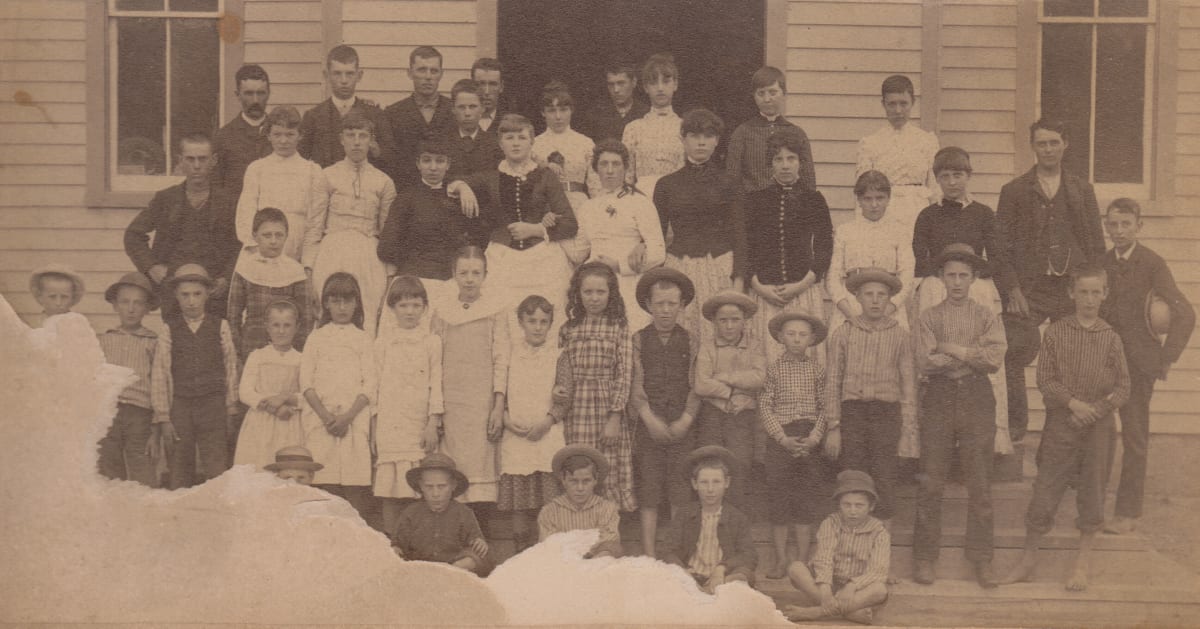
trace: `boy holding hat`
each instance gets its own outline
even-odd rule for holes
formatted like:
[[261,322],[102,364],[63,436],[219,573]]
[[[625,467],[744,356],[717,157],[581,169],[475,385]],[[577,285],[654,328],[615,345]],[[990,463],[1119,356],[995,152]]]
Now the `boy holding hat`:
[[59,264],[50,264],[33,271],[30,277],[29,285],[31,294],[43,309],[43,320],[48,317],[68,313],[82,299],[85,289],[82,277],[69,267]]
[[694,298],[695,289],[691,280],[680,271],[665,267],[656,267],[645,272],[639,280],[636,289],[637,303],[651,315],[652,322],[632,336],[632,380],[628,407],[630,415],[637,419],[634,440],[635,480],[644,554],[655,557],[659,505],[667,498],[673,514],[683,505],[691,501],[691,493],[681,466],[684,458],[695,446],[694,424],[701,403],[692,388],[693,376],[692,370],[698,340],[677,323],[680,314]]
[[808,348],[820,343],[826,338],[827,328],[822,320],[802,311],[785,311],[774,316],[768,323],[768,331],[775,340],[783,345],[785,351],[767,370],[763,386],[757,400],[759,416],[768,437],[765,464],[769,510],[776,563],[766,576],[773,579],[783,578],[790,563],[787,553],[789,526],[795,529],[798,561],[807,560],[812,527],[827,513],[825,497],[829,470],[817,449],[825,435],[827,423],[824,369],[806,355]]
[[146,313],[158,307],[158,299],[148,278],[135,271],[126,274],[106,290],[105,297],[117,314],[120,324],[97,336],[107,363],[132,369],[137,379],[119,394],[117,413],[105,437],[100,441],[99,472],[107,478],[136,481],[152,487],[158,486],[153,463],[148,455],[153,414],[151,399],[151,373],[158,345],[158,335],[144,326],[142,322]]
[[608,473],[607,459],[600,451],[585,445],[577,444],[563,447],[555,455],[552,461],[553,474],[562,482],[564,492],[541,508],[538,518],[539,542],[556,533],[584,529],[598,529],[600,535],[596,545],[586,554],[585,558],[606,556],[621,557],[622,551],[619,535],[619,511],[614,502],[596,493],[595,489]]
[[793,605],[783,611],[793,621],[840,618],[867,624],[872,621],[875,607],[885,602],[888,596],[887,581],[890,564],[890,534],[881,521],[871,515],[879,498],[873,480],[867,473],[857,470],[846,470],[838,474],[838,484],[833,496],[838,510],[824,519],[817,532],[817,547],[811,567],[797,561],[789,567],[788,575],[793,585],[805,595],[811,605],[804,607]]
[[275,455],[275,462],[262,467],[265,471],[274,472],[278,478],[285,480],[292,480],[301,485],[311,485],[315,472],[324,468],[323,464],[314,461],[311,452],[302,446],[288,446],[277,451]]
[[489,549],[471,507],[453,499],[466,492],[469,482],[466,476],[456,468],[454,460],[442,453],[432,453],[423,458],[418,466],[406,471],[406,481],[422,499],[405,508],[392,535],[392,545],[398,555],[407,560],[447,563],[483,576],[490,568],[490,562],[486,559]]
[[[696,446],[719,445],[731,450],[744,469],[749,469],[754,447],[754,425],[756,420],[757,396],[762,387],[766,372],[766,355],[759,341],[746,332],[746,323],[758,310],[757,302],[738,291],[723,291],[704,301],[701,314],[714,325],[714,333],[711,338],[701,343],[696,359],[694,388],[702,402],[696,428]],[[738,477],[733,482],[729,496],[730,502],[745,506],[745,479]]]
[[947,245],[935,262],[946,289],[946,299],[920,314],[916,342],[916,361],[921,373],[928,378],[921,401],[920,430],[920,469],[922,478],[918,492],[914,533],[914,581],[930,585],[935,579],[934,566],[940,551],[942,494],[952,458],[959,457],[968,494],[965,556],[974,563],[977,581],[984,589],[997,586],[991,564],[993,553],[993,520],[990,490],[993,446],[995,435],[995,399],[988,375],[1003,367],[1007,344],[1003,326],[991,309],[969,298],[970,285],[987,264],[967,243]]
[[699,448],[690,453],[685,460],[685,472],[700,501],[683,506],[670,523],[660,556],[662,560],[683,567],[710,594],[721,584],[733,581],[742,581],[753,587],[758,556],[753,543],[750,519],[733,504],[724,504],[724,497],[733,476],[743,473],[736,458],[727,448],[711,445]]
[[827,431],[824,450],[833,458],[838,458],[843,469],[868,471],[878,485],[877,517],[886,521],[892,517],[897,450],[903,426],[916,427],[916,379],[910,332],[887,313],[888,303],[901,289],[901,281],[881,268],[865,268],[848,277],[844,285],[862,306],[862,315],[846,320],[831,334],[827,350]]
[[[233,420],[240,412],[238,400],[238,358],[229,324],[220,316],[206,312],[206,304],[215,283],[201,264],[188,263],[178,267],[165,284],[179,305],[179,313],[166,316],[151,376],[151,400],[155,414],[151,442],[151,457],[161,456],[164,447],[168,461],[171,490],[189,486],[218,476],[228,468],[228,435]],[[197,479],[197,459],[201,477]]]

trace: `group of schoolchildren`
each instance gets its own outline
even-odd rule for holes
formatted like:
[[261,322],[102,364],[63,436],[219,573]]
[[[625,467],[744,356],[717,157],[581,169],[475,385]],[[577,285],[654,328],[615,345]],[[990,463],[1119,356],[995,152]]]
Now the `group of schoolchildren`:
[[[470,153],[444,138],[425,135],[407,150],[416,174],[410,179],[376,169],[382,119],[340,106],[352,98],[358,56],[343,45],[326,60],[334,107],[314,121],[285,106],[265,115],[272,154],[249,164],[236,212],[241,250],[229,283],[226,318],[205,310],[216,282],[200,264],[181,264],[157,291],[142,273],[129,273],[105,292],[121,324],[99,336],[108,361],[134,369],[139,379],[121,393],[113,428],[101,444],[101,471],[107,476],[156,484],[155,461],[166,461],[170,488],[186,487],[228,468],[228,432],[244,411],[232,458],[335,493],[364,513],[373,494],[398,554],[486,573],[492,564],[479,515],[508,514],[518,551],[560,530],[600,529],[590,556],[620,556],[619,514],[638,511],[643,552],[681,565],[709,591],[728,580],[754,582],[757,560],[746,515],[751,465],[762,463],[776,560],[765,576],[790,579],[810,603],[786,610],[796,620],[838,616],[865,622],[887,597],[890,537],[886,522],[895,514],[898,455],[921,458],[914,547],[916,581],[931,584],[940,543],[942,488],[956,457],[968,488],[967,554],[981,586],[993,587],[990,471],[998,437],[994,374],[1001,372],[1007,346],[990,279],[1001,272],[991,209],[969,198],[970,158],[960,147],[927,150],[923,132],[909,124],[919,183],[891,181],[879,168],[861,168],[854,189],[861,215],[834,231],[827,204],[816,188],[809,140],[784,117],[785,76],[769,66],[752,77],[760,115],[732,132],[726,168],[711,161],[724,130],[720,118],[703,108],[678,117],[670,106],[680,75],[669,56],[655,55],[642,68],[608,74],[644,88],[651,108],[625,125],[622,139],[591,140],[569,128],[574,104],[561,82],[546,86],[546,133],[535,137],[529,120],[511,113],[497,120],[496,145],[476,171],[463,165]],[[1071,274],[1075,315],[1051,324],[1042,346],[1037,378],[1049,412],[1028,519],[1031,542],[1011,581],[1027,579],[1068,481],[1076,483],[1085,538],[1101,524],[1113,411],[1125,403],[1130,387],[1121,340],[1099,316],[1101,302],[1116,299],[1101,269],[1082,267]],[[84,290],[77,273],[56,266],[34,274],[30,287],[48,315],[67,312]],[[456,84],[451,101],[463,141],[479,133],[480,85]],[[938,201],[906,217],[890,216],[900,188],[923,185],[928,177],[942,189]],[[883,99],[891,119],[896,99],[912,104],[913,84],[899,75],[884,82]],[[141,321],[163,299],[178,303],[163,332],[150,332]],[[905,162],[870,137],[860,146],[860,163]],[[1141,220],[1137,205],[1125,199],[1110,206],[1106,225]],[[336,162],[323,170],[300,149],[305,143],[338,148]],[[425,46],[411,59],[415,88],[422,68],[441,58]],[[667,535],[658,541],[659,508],[669,504]],[[827,325],[820,283],[833,298],[833,321]]]

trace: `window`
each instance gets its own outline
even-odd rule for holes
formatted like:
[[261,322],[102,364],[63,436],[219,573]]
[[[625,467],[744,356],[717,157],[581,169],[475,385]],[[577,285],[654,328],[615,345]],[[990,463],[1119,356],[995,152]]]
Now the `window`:
[[225,0],[108,0],[106,49],[108,62],[107,139],[109,188],[114,191],[140,191],[157,190],[169,185],[176,170],[174,147],[181,136],[196,132],[212,133],[221,120],[223,55],[218,21],[224,10]]
[[1151,174],[1152,111],[1155,9],[1152,0],[1043,0],[1039,16],[1040,32],[1039,107],[1042,116],[1063,121],[1067,126],[1071,146],[1064,159],[1065,167],[1077,174],[1087,175],[1102,197],[1120,196],[1149,197]]

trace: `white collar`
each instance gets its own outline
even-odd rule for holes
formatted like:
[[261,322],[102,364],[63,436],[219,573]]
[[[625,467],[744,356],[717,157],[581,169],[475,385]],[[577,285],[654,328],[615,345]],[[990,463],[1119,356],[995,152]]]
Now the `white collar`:
[[306,280],[307,276],[302,265],[294,259],[282,254],[274,258],[266,258],[259,253],[257,248],[253,251],[245,251],[239,256],[235,268],[235,272],[247,281],[256,285],[272,288],[286,287]]
[[1129,261],[1133,252],[1137,247],[1138,243],[1135,241],[1123,254],[1119,252],[1114,248],[1114,252],[1118,260]]
[[647,118],[667,117],[676,116],[672,106],[668,106],[664,108],[656,108],[652,106],[650,110],[646,115]]
[[265,115],[256,122],[246,116],[246,115],[243,111],[240,115],[245,122],[251,126],[257,128],[261,128],[262,124],[266,119]]
[[509,161],[506,159],[500,162],[498,169],[500,172],[516,178],[523,179],[538,168],[536,162],[531,159],[526,161],[523,165],[515,167],[511,165]]
[[331,95],[331,99],[336,108],[340,111],[348,111],[355,103],[357,99],[357,96],[352,96],[348,99],[340,99],[335,95]]
[[470,134],[464,134],[459,127],[458,132],[460,138],[469,138],[473,140],[477,137],[481,129],[478,124],[474,131]]

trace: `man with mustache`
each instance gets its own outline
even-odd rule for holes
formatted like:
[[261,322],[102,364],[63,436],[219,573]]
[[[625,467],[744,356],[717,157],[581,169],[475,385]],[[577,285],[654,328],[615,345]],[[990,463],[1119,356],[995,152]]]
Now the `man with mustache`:
[[271,146],[262,124],[265,120],[270,91],[269,76],[263,68],[254,64],[245,64],[235,74],[235,93],[241,105],[241,112],[227,124],[218,130],[213,139],[213,152],[215,163],[212,173],[212,184],[225,189],[236,200],[241,193],[245,169],[252,162],[271,153]]

